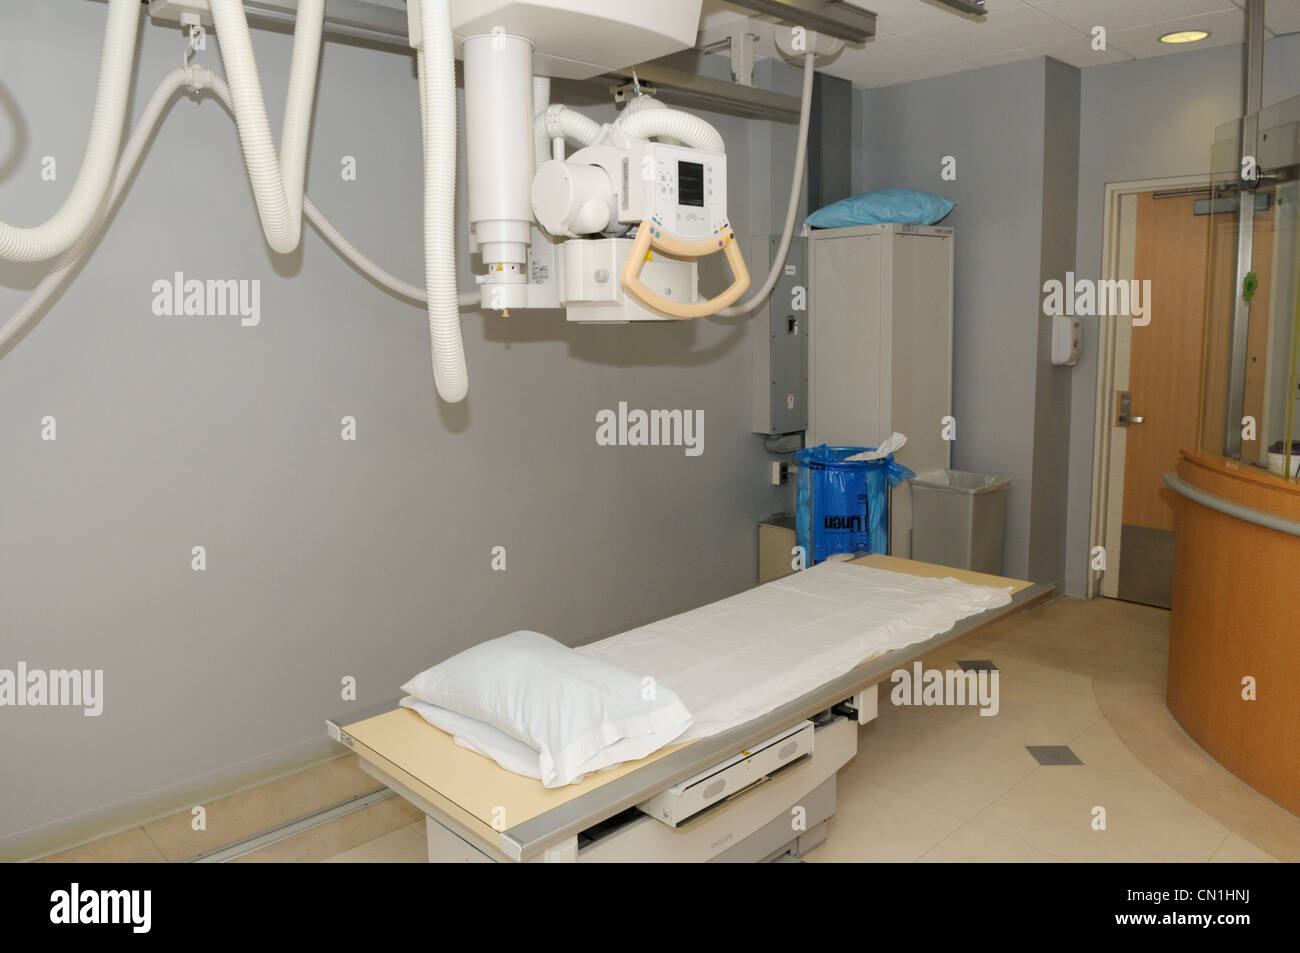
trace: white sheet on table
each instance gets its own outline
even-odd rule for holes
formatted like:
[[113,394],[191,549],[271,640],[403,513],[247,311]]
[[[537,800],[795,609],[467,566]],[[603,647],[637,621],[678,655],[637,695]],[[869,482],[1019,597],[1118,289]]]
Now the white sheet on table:
[[1009,590],[972,585],[950,578],[925,578],[844,563],[827,562],[736,595],[579,648],[637,674],[648,675],[675,691],[693,715],[694,723],[677,741],[711,736],[758,717],[830,681],[872,657],[925,640],[951,629],[960,619],[1011,602]]

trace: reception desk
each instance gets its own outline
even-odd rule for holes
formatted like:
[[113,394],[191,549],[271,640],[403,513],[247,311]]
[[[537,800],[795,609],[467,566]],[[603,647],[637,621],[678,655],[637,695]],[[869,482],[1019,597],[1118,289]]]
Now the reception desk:
[[1300,485],[1231,459],[1205,453],[1184,451],[1177,471],[1164,479],[1175,493],[1176,537],[1167,704],[1179,724],[1216,760],[1261,793],[1300,815]]

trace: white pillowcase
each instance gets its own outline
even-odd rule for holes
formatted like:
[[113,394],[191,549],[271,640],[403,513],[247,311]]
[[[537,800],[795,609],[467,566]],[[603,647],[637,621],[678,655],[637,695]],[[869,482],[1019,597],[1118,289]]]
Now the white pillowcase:
[[[672,690],[598,658],[574,650],[539,633],[522,630],[472,647],[410,679],[401,689],[426,704],[483,722],[537,752],[537,775],[546,788],[576,783],[589,773],[649,755],[678,737],[691,725],[691,714]],[[502,752],[500,739],[471,731],[472,726],[462,723],[452,732],[463,746],[480,751],[512,771],[521,753],[517,747],[500,759],[488,751]],[[647,684],[654,687],[652,699],[642,698]]]
[[412,696],[401,699],[400,706],[410,708],[432,725],[451,735],[456,744],[490,759],[511,772],[540,780],[539,753],[534,749],[486,723],[450,710],[426,703]]

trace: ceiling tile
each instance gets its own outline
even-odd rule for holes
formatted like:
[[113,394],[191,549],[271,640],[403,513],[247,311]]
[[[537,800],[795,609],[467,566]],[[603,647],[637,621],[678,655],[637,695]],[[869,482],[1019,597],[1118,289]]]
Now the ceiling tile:
[[878,82],[854,83],[855,88],[879,88],[906,83],[972,70],[978,68],[973,64],[958,60],[952,60],[944,65],[919,68],[914,71],[904,71],[891,74]]
[[[1108,46],[1140,58],[1167,55],[1188,50],[1200,50],[1217,46],[1242,43],[1244,28],[1244,18],[1241,11],[1233,9],[1216,13],[1172,19],[1145,26],[1108,32]],[[1191,44],[1166,44],[1159,42],[1159,37],[1167,33],[1193,29],[1206,30],[1211,34],[1207,39]]]
[[1275,34],[1280,35],[1289,33],[1300,32],[1300,0],[1270,0],[1266,6],[1266,27]]
[[970,57],[969,61],[979,66],[995,65],[1046,56],[1051,57],[1081,69],[1131,60],[1132,56],[1113,48],[1103,51],[1092,50],[1091,38],[1086,36],[1059,42],[1022,49]]
[[1031,7],[1021,6],[989,17],[983,22],[961,21],[943,26],[917,31],[906,35],[909,41],[949,56],[968,59],[974,56],[991,54],[1074,38],[1080,35],[1080,31],[1048,16]]
[[1041,12],[1086,32],[1098,25],[1105,27],[1108,32],[1177,18],[1234,9],[1231,0],[1044,0],[1035,6]]

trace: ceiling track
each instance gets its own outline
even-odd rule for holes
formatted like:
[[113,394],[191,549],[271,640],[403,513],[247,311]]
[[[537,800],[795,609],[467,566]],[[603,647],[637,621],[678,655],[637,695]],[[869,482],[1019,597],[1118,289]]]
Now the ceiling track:
[[649,87],[657,98],[669,103],[748,118],[790,123],[799,122],[801,102],[799,98],[765,89],[707,77],[653,63],[643,63],[596,77],[592,81],[631,83],[635,69],[636,80],[644,87]]

